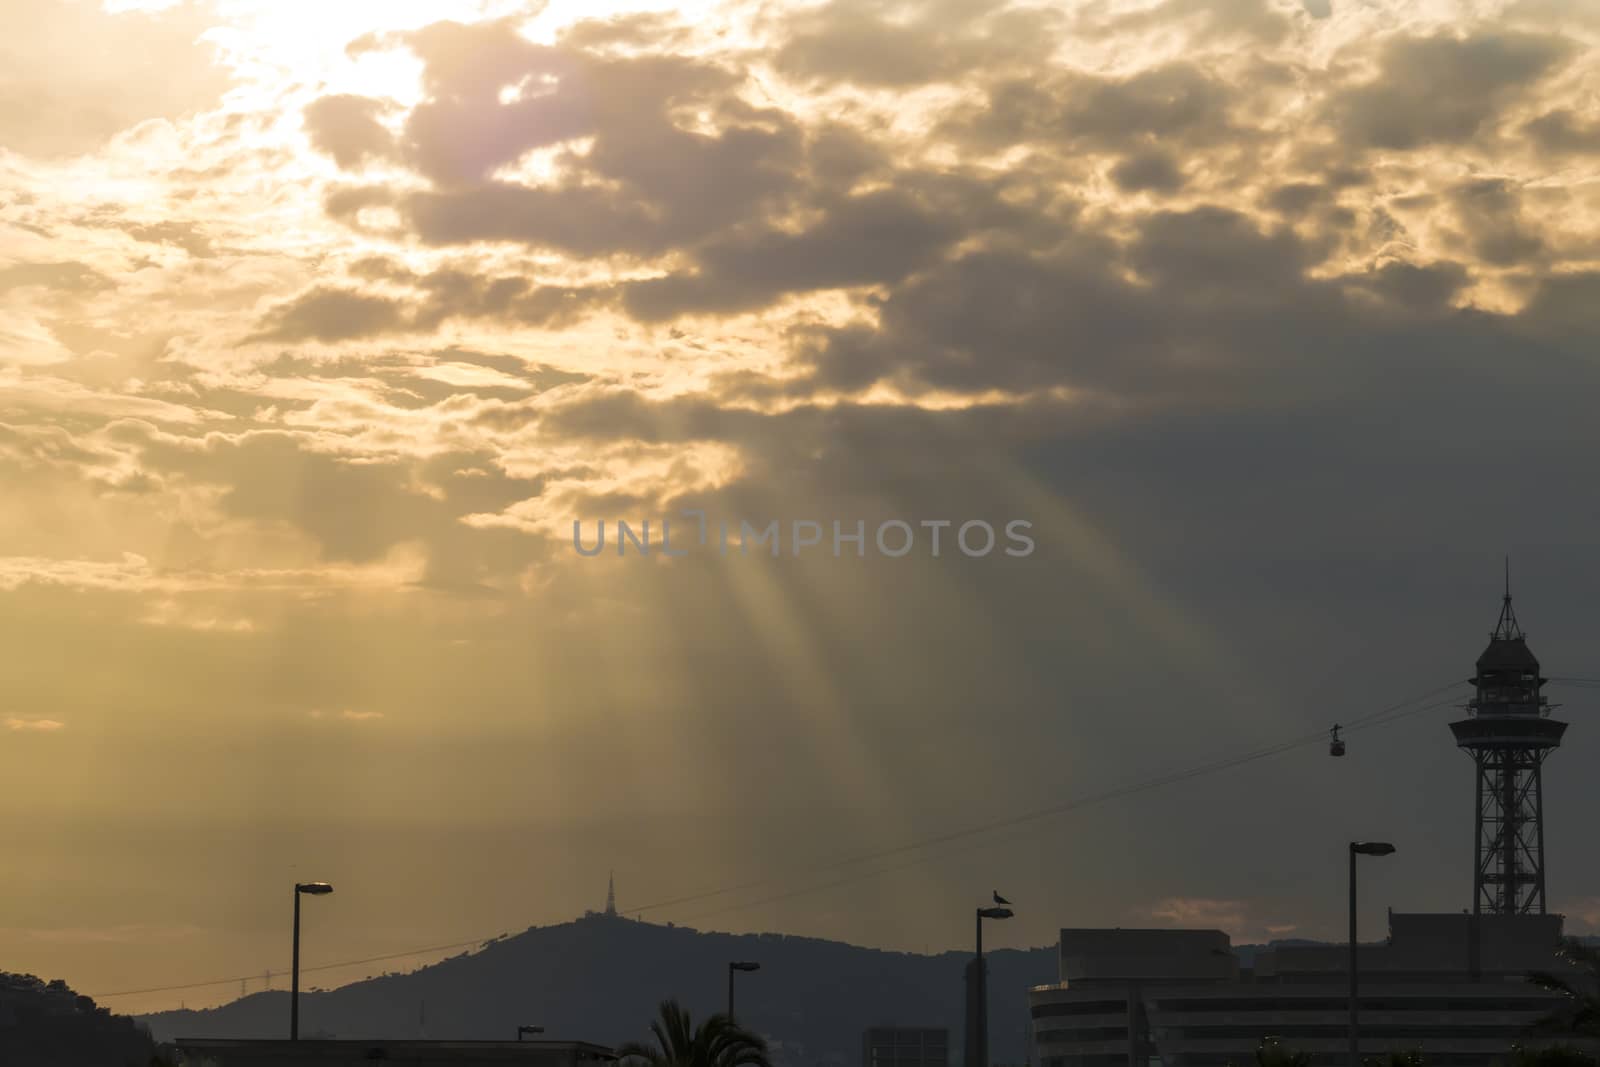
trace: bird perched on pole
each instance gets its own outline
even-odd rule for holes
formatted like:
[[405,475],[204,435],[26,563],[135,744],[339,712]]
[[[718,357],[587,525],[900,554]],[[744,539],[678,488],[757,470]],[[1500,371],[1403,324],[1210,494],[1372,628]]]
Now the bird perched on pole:
[[995,904],[1005,906],[1011,905],[1011,902],[999,894],[998,891],[993,891],[993,899]]

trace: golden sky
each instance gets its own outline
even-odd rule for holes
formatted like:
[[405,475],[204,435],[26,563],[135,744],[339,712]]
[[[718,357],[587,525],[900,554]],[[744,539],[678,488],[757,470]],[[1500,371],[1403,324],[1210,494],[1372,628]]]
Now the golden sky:
[[[842,888],[797,894],[829,863],[1294,737],[1467,675],[1497,606],[1500,555],[1510,551],[1532,642],[1551,674],[1597,677],[1600,236],[1600,7],[1581,0],[958,0],[684,4],[44,0],[0,9],[0,968],[64,978],[91,995],[283,969],[291,882],[326,879],[308,965],[491,936],[598,907],[615,868],[624,909],[771,876],[762,888],[648,914],[720,929],[776,929],[916,951],[964,945],[967,909],[997,885],[1024,905],[1001,943],[1050,944],[1061,925],[1208,922],[1244,938],[1336,932],[1338,842],[1396,825],[1406,859],[1373,876],[1372,909],[1456,910],[1470,892],[1470,770],[1436,713],[1364,735],[1341,764],[1310,750],[1034,826]],[[693,507],[717,521],[1031,521],[1031,556],[797,556],[579,557],[570,524],[676,516]],[[1600,859],[1581,847],[1582,766],[1600,747],[1573,700],[1574,729],[1547,773],[1552,898],[1577,928],[1600,918]],[[212,1003],[237,985],[112,1000],[123,1011]]]

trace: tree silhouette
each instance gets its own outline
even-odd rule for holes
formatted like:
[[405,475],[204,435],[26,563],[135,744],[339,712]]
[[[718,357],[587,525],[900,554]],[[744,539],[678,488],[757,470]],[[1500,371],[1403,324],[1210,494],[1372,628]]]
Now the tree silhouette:
[[1521,1046],[1515,1046],[1512,1051],[1509,1067],[1595,1067],[1596,1061],[1593,1057],[1575,1048],[1567,1046],[1557,1046],[1531,1050]]
[[1563,998],[1564,1003],[1534,1025],[1534,1031],[1540,1033],[1557,1033],[1574,1036],[1600,1036],[1600,948],[1587,944],[1581,939],[1569,936],[1564,938],[1558,955],[1574,970],[1562,975],[1545,972],[1532,972],[1528,977],[1530,982]]
[[1310,1054],[1301,1051],[1288,1048],[1276,1037],[1267,1037],[1261,1042],[1255,1053],[1256,1067],[1309,1067],[1311,1060]]
[[633,1041],[617,1049],[618,1060],[639,1059],[650,1067],[771,1067],[767,1045],[764,1039],[740,1026],[725,1014],[713,1014],[695,1028],[688,1012],[673,999],[660,1003],[659,1017],[650,1027],[655,1040],[655,1048]]

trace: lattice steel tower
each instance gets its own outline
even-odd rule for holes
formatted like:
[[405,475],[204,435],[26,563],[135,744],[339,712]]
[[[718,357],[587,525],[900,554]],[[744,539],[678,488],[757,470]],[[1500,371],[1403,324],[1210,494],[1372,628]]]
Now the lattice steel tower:
[[1476,765],[1474,913],[1544,914],[1546,906],[1541,778],[1542,764],[1548,752],[1558,746],[1568,723],[1549,718],[1552,707],[1541,693],[1545,680],[1514,614],[1508,579],[1499,620],[1486,649],[1476,660],[1475,697],[1465,706],[1469,717],[1450,724],[1458,745],[1469,752]]

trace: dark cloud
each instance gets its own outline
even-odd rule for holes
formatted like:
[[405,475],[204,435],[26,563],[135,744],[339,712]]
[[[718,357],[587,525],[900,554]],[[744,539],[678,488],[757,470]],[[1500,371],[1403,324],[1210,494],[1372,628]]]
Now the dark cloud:
[[1583,115],[1570,108],[1556,108],[1522,125],[1522,132],[1542,151],[1554,154],[1600,154],[1600,115]]
[[[475,77],[466,86],[418,105],[409,116],[404,130],[409,157],[421,173],[444,186],[468,184],[482,180],[497,167],[513,162],[526,152],[593,133],[594,121],[588,102],[572,84],[578,75],[562,52],[540,52],[544,62],[530,63],[517,80],[503,86],[480,85]],[[525,85],[526,94],[505,103],[498,102],[498,89]],[[564,73],[563,88],[545,88],[545,79],[560,79]]]
[[1178,300],[1253,302],[1302,283],[1303,271],[1316,259],[1304,241],[1287,231],[1263,232],[1251,218],[1231,209],[1203,207],[1181,212],[1157,212],[1143,219],[1138,235],[1128,248],[1128,263],[1144,277],[1167,289]]
[[91,207],[74,221],[77,225],[98,229],[113,229],[125,233],[138,242],[179,248],[195,259],[209,259],[217,256],[217,250],[206,227],[196,222],[177,219],[162,219],[158,221],[144,221],[129,217],[129,213],[119,204],[103,203]]
[[907,87],[957,79],[968,72],[998,66],[1036,65],[1047,59],[1059,38],[1065,18],[1050,6],[1016,8],[993,0],[951,0],[913,5],[879,0],[834,0],[785,19],[777,32],[781,43],[771,58],[777,69],[791,78],[808,82],[850,82],[864,86]]
[[1595,313],[1600,304],[1600,271],[1575,271],[1551,275],[1540,280],[1534,293],[1517,318],[1518,325],[1527,332],[1578,348],[1600,342],[1600,320]]
[[539,286],[522,276],[510,275],[488,278],[460,270],[442,269],[420,277],[416,283],[419,299],[410,320],[412,329],[430,330],[449,318],[484,318],[519,324],[553,328],[569,324],[596,305],[607,299],[607,290],[560,286]]
[[1276,43],[1288,33],[1292,24],[1286,7],[1271,0],[1163,0],[1153,6],[1129,11],[1113,9],[1103,4],[1086,4],[1076,15],[1073,26],[1075,34],[1090,38],[1114,36],[1137,36],[1182,26],[1194,42],[1247,40],[1253,43]]
[[[335,341],[391,334],[432,332],[449,319],[478,319],[552,328],[566,325],[610,299],[610,289],[538,285],[522,275],[483,276],[465,270],[445,268],[420,276],[386,267],[380,272],[384,280],[404,282],[404,293],[392,296],[333,286],[316,286],[266,312],[250,341]],[[379,272],[374,261],[365,261],[365,268],[354,272],[357,276]]]
[[1344,135],[1356,144],[1374,148],[1408,150],[1432,144],[1461,144],[1491,127],[1509,104],[1528,91],[1573,51],[1573,42],[1562,37],[1486,29],[1465,36],[1442,32],[1424,37],[1395,37],[1385,44],[1379,55],[1379,71],[1373,80],[1340,93],[1332,100],[1332,112]]
[[[719,173],[730,169],[736,182],[743,167],[760,162],[743,158],[763,131],[744,123],[715,136],[695,135],[674,124],[673,115],[684,108],[725,106],[739,76],[713,63],[663,53],[624,57],[596,55],[571,47],[534,45],[504,22],[468,26],[442,22],[408,36],[407,42],[424,63],[424,84],[430,97],[411,111],[404,129],[408,155],[420,172],[443,186],[474,185],[529,151],[580,138],[597,138],[586,163],[570,155],[566,163],[628,184],[647,197],[694,190],[703,195],[728,191]],[[785,115],[770,111],[764,121],[793,127]]]
[[1123,192],[1137,192],[1144,191],[1170,193],[1181,189],[1185,182],[1185,177],[1181,169],[1172,156],[1161,151],[1150,151],[1129,156],[1117,163],[1110,171],[1110,176],[1114,184]]
[[213,258],[217,253],[210,238],[199,224],[168,220],[160,222],[128,225],[127,232],[137,240],[150,243],[169,245],[179,248],[196,258]]
[[994,388],[1026,391],[1069,382],[1090,382],[1133,366],[1130,357],[1145,365],[1170,333],[1169,316],[1155,316],[1141,291],[1108,271],[1110,249],[1088,242],[1041,256],[1013,250],[971,251],[891,292],[880,308],[880,326],[804,332],[797,337],[803,357],[816,367],[819,385],[854,390],[886,378],[911,388],[940,388],[979,392]]
[[941,132],[959,140],[991,148],[1019,143],[1116,151],[1159,145],[1168,150],[1204,148],[1238,132],[1230,118],[1237,92],[1224,81],[1193,63],[1177,61],[1122,77],[1109,77],[1071,72],[1032,76],[1007,76],[988,86],[983,103],[956,110],[942,122]]
[[1083,78],[1071,87],[1062,116],[1068,132],[1106,144],[1115,144],[1128,135],[1146,134],[1171,142],[1191,133],[1217,134],[1226,128],[1233,91],[1218,79],[1187,63],[1175,63],[1120,79]]
[[1502,267],[1524,264],[1544,251],[1544,241],[1521,211],[1521,190],[1511,183],[1498,179],[1486,179],[1463,183],[1451,190],[1449,195],[1473,255],[1488,265]]
[[1399,262],[1388,262],[1375,270],[1349,279],[1353,286],[1369,290],[1386,302],[1419,311],[1443,311],[1470,281],[1467,271],[1458,263],[1445,262],[1422,265]]
[[393,230],[395,226],[371,225],[362,215],[370,209],[392,209],[396,202],[396,194],[390,189],[382,186],[336,185],[328,188],[323,195],[323,206],[328,215],[345,225],[362,232]]
[[590,187],[534,188],[508,183],[487,183],[469,189],[443,193],[417,193],[405,199],[406,218],[419,239],[428,245],[448,245],[479,241],[503,241],[559,250],[586,257],[621,251],[658,254],[671,246],[663,221],[643,207],[608,189]]
[[924,265],[963,232],[955,219],[939,214],[902,192],[880,191],[830,202],[820,222],[797,234],[765,227],[718,238],[693,252],[697,270],[624,285],[622,306],[635,317],[650,322],[692,311],[731,312],[760,308],[786,293],[897,282]]
[[894,288],[880,306],[878,325],[802,330],[794,336],[796,357],[812,374],[812,387],[852,391],[886,380],[913,391],[935,388],[976,394],[995,389],[1026,393],[1063,385],[1114,406],[1296,405],[1345,371],[1352,351],[1402,353],[1406,343],[1397,332],[1417,329],[1419,320],[1452,316],[1451,303],[1470,279],[1459,263],[1389,264],[1370,272],[1331,278],[1311,277],[1326,248],[1284,229],[1265,229],[1245,215],[1215,207],[1146,215],[1130,239],[1120,242],[1084,234],[1049,252],[987,251],[964,254]]
[[579,164],[580,176],[560,184],[535,186],[493,181],[443,191],[412,194],[400,202],[406,217],[420,239],[435,246],[481,240],[509,241],[589,256],[623,252],[652,256],[701,238],[753,215],[779,210],[800,187],[802,143],[796,123],[787,119],[761,125],[737,124],[712,135],[680,129],[662,116],[641,116],[599,134],[592,149]]
[[[325,198],[329,214],[357,227],[367,208],[394,207],[406,229],[427,245],[444,246],[481,241],[508,242],[585,257],[686,255],[690,269],[656,281],[629,285],[628,306],[643,316],[660,318],[691,310],[747,311],[789,292],[896,280],[954,234],[952,225],[902,208],[905,198],[877,196],[857,201],[846,195],[853,183],[891,171],[883,146],[837,121],[806,130],[795,116],[742,99],[743,75],[723,64],[667,54],[611,55],[585,50],[603,40],[640,40],[667,31],[658,19],[611,25],[581,24],[554,46],[534,46],[507,24],[439,24],[404,39],[424,61],[428,97],[405,122],[405,156],[436,188],[397,195],[375,187],[334,188]],[[558,146],[554,178],[528,183],[489,176],[534,149]],[[758,226],[752,219],[780,219],[798,210],[822,220],[797,233],[793,226]]]
[[351,277],[367,281],[412,281],[417,275],[400,261],[384,256],[376,255],[361,258],[347,265],[347,272]]
[[1308,182],[1293,182],[1281,186],[1273,190],[1266,199],[1267,206],[1272,210],[1283,215],[1296,216],[1302,215],[1314,206],[1325,202],[1331,198],[1331,190],[1319,184]]
[[631,389],[591,393],[549,409],[540,419],[540,427],[565,439],[659,443],[683,443],[691,441],[724,441],[750,435],[765,418],[756,413],[727,410],[709,398],[699,397],[670,402],[650,401]]
[[252,339],[266,341],[338,341],[400,330],[405,322],[404,307],[397,301],[350,290],[319,286],[271,309],[266,315]]
[[382,159],[391,156],[395,150],[393,135],[377,120],[390,107],[384,101],[348,94],[321,97],[310,104],[304,110],[305,128],[313,146],[331,157],[342,169],[355,169],[368,159]]
[[93,293],[113,288],[116,284],[103,274],[83,263],[67,261],[42,263],[34,262],[17,263],[0,270],[0,291],[30,287],[36,287],[70,293]]

